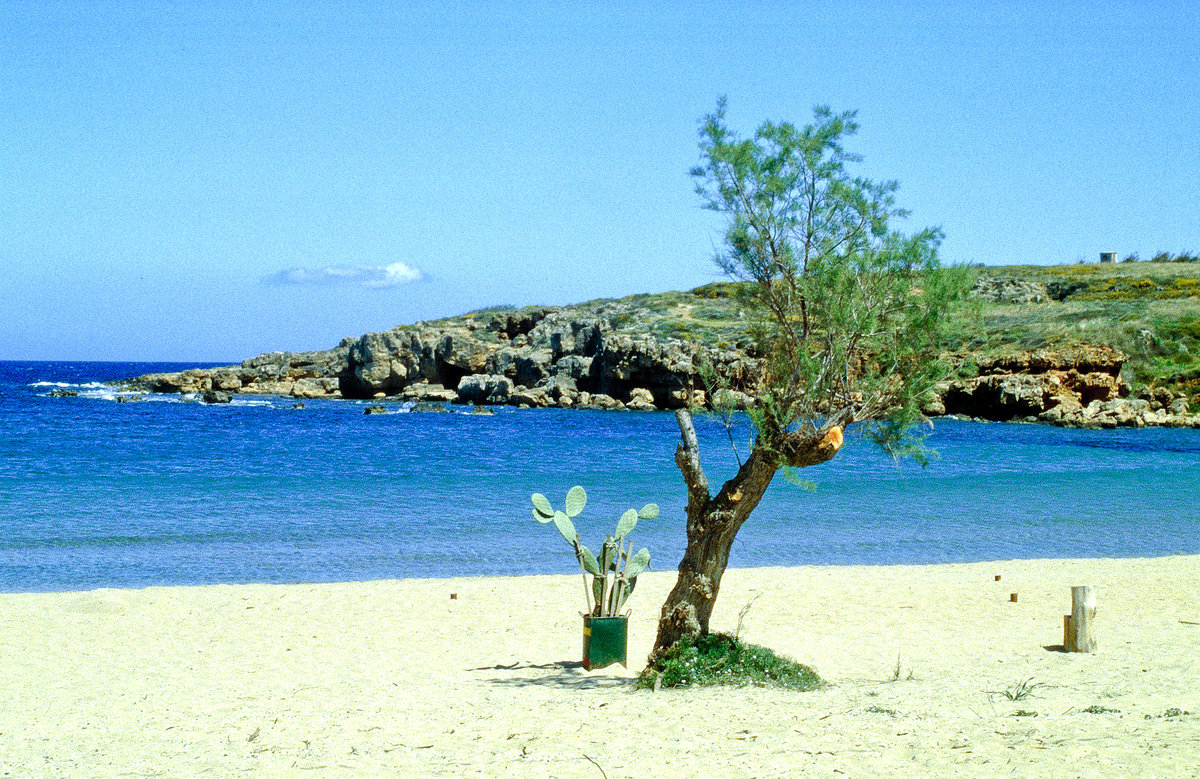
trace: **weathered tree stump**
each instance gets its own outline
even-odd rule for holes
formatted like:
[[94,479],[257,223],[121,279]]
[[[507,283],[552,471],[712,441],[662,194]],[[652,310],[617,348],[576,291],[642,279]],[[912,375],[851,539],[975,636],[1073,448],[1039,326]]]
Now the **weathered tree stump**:
[[1064,616],[1064,648],[1066,652],[1092,653],[1096,651],[1096,643],[1093,631],[1093,621],[1096,611],[1096,598],[1092,586],[1075,586],[1071,588],[1072,594],[1072,613]]

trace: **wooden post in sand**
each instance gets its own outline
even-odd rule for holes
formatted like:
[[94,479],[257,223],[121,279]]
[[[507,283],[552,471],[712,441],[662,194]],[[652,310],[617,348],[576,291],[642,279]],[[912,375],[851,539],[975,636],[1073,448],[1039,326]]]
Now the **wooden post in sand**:
[[1094,637],[1092,624],[1096,611],[1096,598],[1092,586],[1073,586],[1071,590],[1072,594],[1072,613],[1064,616],[1064,648],[1066,652],[1092,653],[1096,651],[1096,642]]

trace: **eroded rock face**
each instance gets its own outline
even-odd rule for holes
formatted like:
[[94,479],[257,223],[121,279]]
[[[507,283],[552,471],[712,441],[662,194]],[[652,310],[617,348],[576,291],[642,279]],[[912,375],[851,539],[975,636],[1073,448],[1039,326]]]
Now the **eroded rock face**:
[[212,389],[212,378],[207,372],[199,369],[194,369],[176,373],[149,374],[134,380],[132,384],[138,388],[155,393],[176,393],[183,394],[202,393]]
[[632,410],[652,410],[656,408],[653,394],[647,389],[638,387],[630,391],[626,407]]
[[554,366],[553,354],[550,349],[537,349],[510,347],[501,347],[491,354],[486,367],[488,373],[504,375],[509,378],[517,385],[532,387],[542,383],[550,374]]
[[335,396],[339,391],[339,380],[335,377],[326,377],[324,378],[300,378],[294,382],[290,391],[290,395],[297,398],[319,398]]
[[193,369],[175,373],[150,374],[127,382],[127,386],[140,390],[159,393],[201,394],[212,391],[234,394],[293,395],[300,397],[339,397],[339,376],[346,370],[349,345],[344,345],[336,349],[323,352],[296,353],[276,352],[261,355],[246,361],[239,366],[229,366],[211,369]]
[[926,414],[955,414],[998,421],[1033,421],[1061,426],[1102,428],[1156,426],[1200,426],[1200,416],[1189,416],[1187,403],[1165,390],[1143,389],[1137,397],[1129,397],[1129,388],[1119,376],[1126,355],[1110,347],[1100,346],[1058,350],[1041,350],[1000,357],[979,363],[979,376],[946,383],[927,406]]
[[[647,336],[632,336],[620,333],[612,333],[605,336],[592,368],[597,389],[616,398],[627,398],[626,405],[630,408],[637,408],[648,402],[660,408],[674,408],[683,406],[674,393],[701,386],[696,357],[702,352],[709,352],[703,347],[676,340],[661,341]],[[645,393],[649,393],[650,401],[645,400]]]
[[[273,394],[304,399],[400,397],[422,403],[510,404],[515,406],[607,409],[668,409],[707,403],[699,366],[706,363],[734,389],[720,389],[712,399],[720,405],[751,407],[761,370],[759,360],[743,351],[620,331],[610,318],[635,314],[628,306],[575,318],[567,310],[541,307],[447,320],[435,326],[422,323],[350,338],[329,351],[300,353],[275,352],[254,357],[237,366],[149,375],[125,383],[129,390],[177,393]],[[972,353],[951,356],[972,375],[940,385],[924,408],[928,415],[953,414],[1001,421],[1022,420],[1077,426],[1200,425],[1200,416],[1189,415],[1186,399],[1164,390],[1143,389],[1133,398],[1119,376],[1126,356],[1111,347],[1081,346],[1062,349],[1047,349],[983,358]]]
[[489,358],[496,347],[476,340],[465,334],[448,333],[441,337],[435,350],[436,368],[444,371],[448,369],[461,371],[466,375],[481,373],[487,366]]
[[1111,374],[1099,372],[1081,374],[1077,371],[1050,370],[1040,373],[998,373],[957,381],[950,384],[940,399],[943,413],[964,415],[1002,421],[1039,415],[1053,408],[1062,407],[1061,413],[1082,408],[1095,401],[1107,401],[1119,397],[1121,387],[1118,377]]
[[939,397],[930,405],[948,414],[959,414],[999,421],[1034,418],[1058,424],[1080,412],[1091,403],[1114,400],[1121,396],[1124,388],[1119,377],[1126,355],[1108,347],[1089,347],[1062,351],[1045,350],[1007,355],[978,361],[978,376],[952,382],[944,386]]
[[201,393],[215,390],[229,393],[286,395],[299,398],[341,397],[363,399],[401,396],[411,400],[539,406],[623,408],[631,401],[634,407],[675,408],[694,401],[700,382],[697,367],[702,357],[740,390],[750,390],[757,374],[757,361],[731,348],[718,350],[686,342],[618,332],[609,317],[636,314],[632,308],[618,306],[580,317],[567,310],[542,307],[452,319],[435,326],[420,323],[346,339],[335,349],[324,352],[263,354],[236,366],[145,376],[128,383],[131,388],[156,392]]
[[549,349],[555,362],[565,355],[593,356],[599,351],[602,337],[613,328],[607,319],[589,318],[573,319],[564,311],[554,311],[543,318],[528,334],[529,345],[536,349]]
[[393,330],[389,332],[364,334],[348,349],[346,369],[339,378],[340,389],[345,396],[361,398],[372,397],[377,393],[392,394],[399,392],[411,378],[420,373],[423,345],[417,335],[409,331]]
[[621,410],[625,408],[625,404],[608,395],[601,393],[582,393],[580,399],[580,407],[585,408],[603,410]]
[[535,387],[533,388],[519,388],[509,395],[509,403],[513,405],[537,408],[545,408],[555,405],[555,401],[549,395],[544,387]]
[[456,402],[478,404],[502,404],[507,402],[512,394],[514,386],[512,381],[505,376],[480,374],[463,377],[458,386]]
[[1055,350],[1044,349],[977,359],[978,371],[980,375],[1004,373],[1041,373],[1052,370],[1067,371],[1073,370],[1082,374],[1099,372],[1119,376],[1127,355],[1109,346],[1079,346]]
[[511,340],[527,334],[535,328],[548,314],[553,313],[556,309],[540,307],[542,308],[529,308],[513,312],[502,312],[496,315],[487,325],[487,329]]

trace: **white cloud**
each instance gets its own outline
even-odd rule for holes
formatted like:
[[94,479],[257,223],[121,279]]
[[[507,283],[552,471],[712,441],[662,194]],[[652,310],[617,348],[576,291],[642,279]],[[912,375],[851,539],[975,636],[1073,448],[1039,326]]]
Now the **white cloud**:
[[372,288],[388,288],[420,280],[424,277],[420,270],[399,261],[385,266],[366,266],[350,265],[328,266],[316,269],[300,268],[287,269],[267,277],[262,281],[275,285],[301,285],[352,286]]

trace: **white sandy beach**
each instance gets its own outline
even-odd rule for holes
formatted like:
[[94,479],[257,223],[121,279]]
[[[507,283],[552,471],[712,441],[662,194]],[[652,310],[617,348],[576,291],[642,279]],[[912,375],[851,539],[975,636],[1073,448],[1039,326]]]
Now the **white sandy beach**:
[[[935,566],[761,568],[727,572],[713,628],[732,631],[746,603],[742,636],[813,666],[831,685],[810,693],[739,689],[632,691],[630,682],[651,646],[657,612],[675,573],[646,574],[632,600],[631,668],[581,669],[580,577],[479,578],[281,586],[222,586],[0,595],[0,776],[381,775],[659,776],[726,775],[1200,776],[1200,555],[1159,559],[1017,561]],[[1098,593],[1097,654],[1057,652],[1072,585],[1092,584]],[[1012,702],[1003,694],[1023,681],[1033,685],[1031,696]]]

